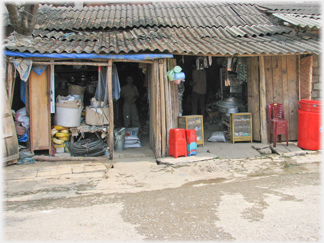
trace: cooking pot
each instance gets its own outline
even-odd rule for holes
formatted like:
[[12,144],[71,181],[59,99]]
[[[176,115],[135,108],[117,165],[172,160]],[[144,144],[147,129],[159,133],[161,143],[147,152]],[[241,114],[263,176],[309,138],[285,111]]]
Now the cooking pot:
[[241,106],[242,103],[243,102],[233,97],[231,97],[217,102],[218,110],[222,113],[226,113],[226,115],[229,115],[231,113],[237,113],[238,111],[238,107]]

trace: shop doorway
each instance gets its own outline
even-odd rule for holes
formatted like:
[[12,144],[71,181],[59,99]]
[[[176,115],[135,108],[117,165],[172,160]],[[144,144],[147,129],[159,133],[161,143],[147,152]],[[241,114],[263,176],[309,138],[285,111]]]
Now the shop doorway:
[[219,131],[223,131],[228,140],[228,128],[223,121],[228,119],[230,113],[220,111],[218,106],[219,102],[223,101],[230,106],[231,102],[235,102],[236,109],[229,111],[232,112],[247,112],[247,58],[208,57],[206,56],[175,56],[177,64],[181,67],[186,76],[185,81],[179,85],[179,94],[182,94],[181,100],[182,114],[183,116],[192,115],[202,115],[201,106],[197,105],[197,113],[193,112],[193,84],[193,70],[197,69],[202,70],[206,73],[206,86],[205,101],[204,105],[205,109],[204,116],[204,139],[206,143],[213,132]]
[[[138,136],[138,141],[135,143],[125,144],[125,149],[132,148],[136,149],[132,152],[142,152],[143,149],[147,151],[149,146],[149,125],[150,127],[149,118],[149,98],[148,89],[149,81],[147,71],[150,64],[145,63],[127,62],[117,62],[113,64],[113,89],[114,127],[114,134],[125,127],[123,112],[124,100],[120,93],[123,87],[127,84],[126,79],[130,76],[133,80],[133,84],[136,88],[139,94],[139,96],[135,103],[139,118],[140,125],[137,130],[131,130],[133,124],[130,124],[129,131],[137,131],[136,136]],[[98,102],[100,93],[101,93],[101,101],[109,98],[104,95],[106,80],[106,68],[102,66],[100,71],[101,89],[102,91],[98,93],[98,86],[99,74],[97,66],[71,66],[63,65],[61,66],[55,66],[55,97],[71,95],[69,87],[72,85],[80,86],[84,88],[84,93],[82,98],[84,107],[91,106],[94,98]],[[52,114],[52,123],[55,124],[55,114]],[[122,151],[117,151],[119,154],[125,152],[123,148]],[[86,115],[83,112],[82,116]]]

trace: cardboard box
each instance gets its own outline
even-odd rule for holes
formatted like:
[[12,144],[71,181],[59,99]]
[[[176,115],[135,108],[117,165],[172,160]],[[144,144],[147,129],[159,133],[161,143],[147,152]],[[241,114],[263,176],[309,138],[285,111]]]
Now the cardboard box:
[[101,108],[97,108],[89,106],[87,106],[86,109],[86,124],[98,126],[103,125],[108,125],[109,123],[109,107]]

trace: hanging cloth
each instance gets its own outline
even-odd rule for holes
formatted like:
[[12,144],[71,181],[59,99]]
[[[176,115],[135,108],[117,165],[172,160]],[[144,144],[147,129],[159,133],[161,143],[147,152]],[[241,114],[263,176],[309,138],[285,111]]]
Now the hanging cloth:
[[16,69],[20,75],[21,81],[22,79],[25,83],[28,80],[31,68],[32,68],[32,60],[30,59],[17,58],[13,60],[14,65]]

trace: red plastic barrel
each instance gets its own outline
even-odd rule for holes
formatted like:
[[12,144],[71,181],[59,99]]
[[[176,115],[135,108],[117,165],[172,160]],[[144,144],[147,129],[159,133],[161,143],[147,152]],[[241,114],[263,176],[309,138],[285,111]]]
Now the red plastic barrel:
[[320,150],[321,148],[321,134],[322,130],[321,123],[321,112],[309,112],[298,109],[298,137],[297,146],[304,149],[311,150]]
[[315,100],[307,100],[303,99],[298,102],[300,109],[300,110],[308,112],[312,112],[319,113],[321,112],[321,101]]

